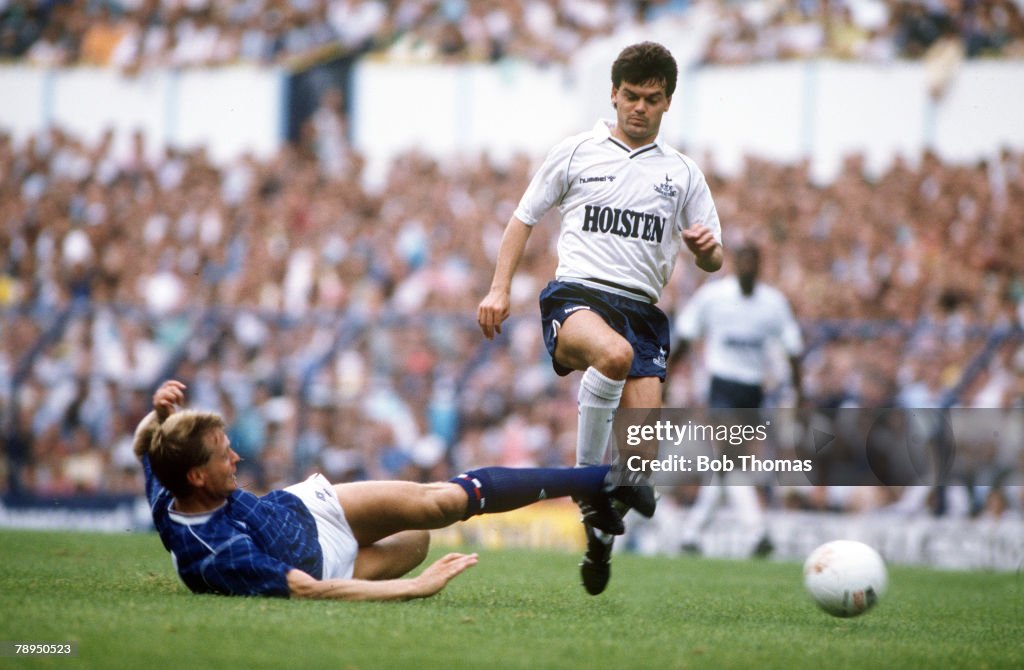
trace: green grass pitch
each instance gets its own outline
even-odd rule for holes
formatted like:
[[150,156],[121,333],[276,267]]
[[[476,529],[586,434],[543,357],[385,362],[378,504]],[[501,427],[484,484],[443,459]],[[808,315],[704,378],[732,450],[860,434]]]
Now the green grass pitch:
[[878,607],[858,619],[835,619],[818,610],[803,592],[800,566],[795,563],[656,558],[616,555],[611,586],[603,596],[590,597],[579,587],[575,554],[521,550],[482,551],[480,563],[432,599],[400,603],[348,603],[191,596],[178,581],[156,534],[111,535],[0,530],[0,641],[78,641],[77,658],[0,658],[0,670],[8,667],[249,669],[442,668],[587,668],[827,668],[1024,668],[1024,577],[1020,574],[943,572],[890,566],[890,590]]

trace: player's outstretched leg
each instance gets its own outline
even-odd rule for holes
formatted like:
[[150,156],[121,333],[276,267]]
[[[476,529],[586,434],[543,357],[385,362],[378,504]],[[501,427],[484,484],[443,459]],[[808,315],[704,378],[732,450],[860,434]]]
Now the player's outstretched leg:
[[625,531],[620,516],[612,506],[608,482],[609,466],[588,466],[576,468],[518,468],[488,467],[469,471],[449,480],[463,487],[469,497],[464,518],[487,513],[498,513],[513,510],[547,498],[570,496],[596,510],[604,510],[605,514],[595,515],[592,520],[594,526],[612,534],[620,534]]

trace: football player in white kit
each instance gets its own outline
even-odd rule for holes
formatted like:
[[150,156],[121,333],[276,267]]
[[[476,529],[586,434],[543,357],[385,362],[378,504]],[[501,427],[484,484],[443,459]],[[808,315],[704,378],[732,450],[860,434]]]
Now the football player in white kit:
[[[697,290],[677,317],[674,330],[677,338],[672,355],[672,363],[686,354],[694,340],[704,337],[704,360],[710,379],[708,406],[713,409],[762,408],[765,400],[764,384],[771,366],[771,347],[774,342],[780,343],[788,358],[797,407],[802,402],[801,363],[803,341],[799,326],[784,294],[774,287],[758,281],[760,266],[760,249],[752,243],[743,243],[734,250],[735,274],[706,283]],[[706,527],[723,496],[727,498],[750,538],[750,552],[756,555],[765,555],[773,549],[755,487],[751,485],[718,482],[701,486],[682,533],[683,551],[700,553],[700,533]]]
[[[666,48],[650,41],[626,47],[611,66],[611,103],[617,114],[614,121],[599,120],[592,130],[569,137],[554,147],[538,170],[505,228],[490,289],[478,307],[478,322],[486,338],[493,338],[510,312],[510,285],[533,227],[551,207],[557,207],[561,216],[556,277],[540,294],[543,335],[556,371],[563,376],[574,370],[583,371],[578,397],[577,464],[583,465],[603,463],[616,408],[660,408],[670,342],[668,318],[656,305],[684,243],[701,269],[714,273],[723,262],[720,220],[704,175],[692,160],[669,146],[659,135],[662,117],[670,107],[678,76],[677,63]],[[596,530],[592,521],[609,512],[581,506],[589,545],[580,568],[584,586],[591,595],[601,593],[609,581],[612,537]],[[653,492],[643,485],[633,506],[642,514],[654,513]]]

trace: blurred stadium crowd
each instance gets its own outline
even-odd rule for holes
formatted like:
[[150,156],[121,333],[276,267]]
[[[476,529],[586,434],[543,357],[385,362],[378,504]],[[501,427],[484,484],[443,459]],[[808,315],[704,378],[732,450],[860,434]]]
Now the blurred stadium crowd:
[[[55,129],[22,144],[0,137],[0,394],[7,471],[0,480],[7,491],[52,494],[138,490],[139,480],[129,443],[157,382],[171,376],[187,382],[193,404],[224,412],[234,447],[245,459],[240,478],[256,490],[288,482],[316,467],[336,479],[371,477],[437,478],[476,464],[572,463],[577,379],[555,377],[539,335],[534,300],[554,269],[555,221],[538,228],[513,290],[514,317],[497,343],[484,342],[475,325],[475,306],[485,291],[503,224],[529,179],[531,164],[524,156],[505,166],[483,160],[443,163],[415,154],[396,160],[380,192],[361,187],[359,155],[343,145],[328,172],[322,135],[313,128],[301,143],[264,162],[248,156],[218,168],[201,151],[166,151],[159,160],[147,160],[141,136],[127,155],[114,155],[110,134],[93,146]],[[953,167],[928,154],[915,166],[900,161],[878,179],[866,178],[857,157],[850,157],[840,178],[826,186],[812,185],[804,167],[749,160],[741,175],[724,179],[706,165],[729,242],[751,236],[765,246],[765,279],[786,290],[807,332],[806,394],[817,407],[1021,407],[1024,403],[1024,349],[1021,345],[1024,265],[1024,154],[1007,151],[979,164]],[[665,395],[671,407],[703,405],[702,364],[694,357],[671,372]],[[681,306],[703,275],[684,260],[663,300],[670,311]],[[1021,457],[1019,443],[999,456],[1011,468]],[[772,402],[786,406],[788,390],[781,376]]]
[[643,27],[659,22],[673,22],[706,45],[703,63],[732,63],[818,56],[878,60],[924,57],[930,50],[953,46],[968,57],[1024,56],[1024,17],[1021,0],[750,0],[735,3],[707,0],[567,0],[253,0],[217,3],[206,0],[1,0],[0,5],[0,58],[18,58],[37,65],[93,64],[114,66],[130,72],[150,67],[199,67],[238,62],[271,63],[315,58],[324,51],[371,52],[395,59],[477,61],[519,58],[538,63],[562,62],[591,40],[628,26]]
[[[536,320],[536,295],[554,271],[555,221],[546,221],[534,235],[513,288],[513,317],[499,342],[484,342],[475,324],[476,305],[486,290],[502,228],[532,174],[526,155],[500,164],[483,157],[442,162],[414,153],[395,160],[382,187],[369,190],[362,179],[363,159],[348,143],[337,99],[310,118],[298,141],[265,161],[248,156],[215,166],[203,150],[167,149],[156,159],[139,134],[120,152],[111,132],[92,143],[53,128],[22,143],[0,133],[0,421],[6,458],[0,461],[0,492],[46,495],[139,491],[141,482],[129,442],[157,384],[168,376],[186,381],[193,404],[223,412],[242,462],[239,479],[255,491],[289,483],[317,468],[336,481],[360,478],[436,479],[478,465],[572,464],[578,378],[553,375]],[[1023,407],[1024,403],[1024,154],[1008,149],[970,166],[947,164],[931,153],[898,160],[882,175],[869,175],[860,156],[849,156],[838,178],[825,186],[811,181],[807,164],[784,165],[750,158],[737,176],[720,175],[709,157],[696,156],[708,176],[730,244],[751,237],[764,247],[764,279],[786,292],[806,330],[805,388],[816,407]],[[41,65],[92,62],[130,68],[272,61],[337,48],[470,59],[519,56],[541,61],[565,58],[564,47],[610,31],[617,20],[651,20],[699,7],[675,2],[272,2],[0,2],[0,53]],[[1023,32],[1017,5],[1007,2],[872,4],[894,56],[914,57],[952,26],[964,40],[986,26],[1002,36],[972,55],[1019,53]],[[829,3],[708,5],[727,19],[714,23],[729,44],[740,45],[745,26],[809,24],[822,31],[815,53],[836,53],[830,20],[847,14]],[[704,372],[695,356],[670,372],[665,403],[677,407],[703,405]],[[814,508],[889,503],[900,493],[882,490],[854,501],[819,491],[795,492],[786,504]],[[670,313],[680,308],[704,276],[683,260],[661,303]],[[999,448],[998,468],[1023,469],[1020,443]],[[757,49],[742,58],[709,53],[708,60],[787,57],[793,51]],[[780,369],[771,402],[785,407],[793,398]],[[1018,490],[1005,504],[1018,514],[1024,504]],[[971,501],[969,513],[985,509],[987,498]]]

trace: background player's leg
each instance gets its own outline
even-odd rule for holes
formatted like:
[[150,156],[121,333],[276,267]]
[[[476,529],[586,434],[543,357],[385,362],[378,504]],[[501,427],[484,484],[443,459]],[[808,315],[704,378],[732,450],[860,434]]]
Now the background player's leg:
[[731,508],[735,511],[739,525],[749,544],[747,548],[749,554],[753,554],[762,546],[769,546],[768,528],[765,516],[756,488],[752,485],[732,485],[724,488]]
[[698,554],[701,550],[701,536],[703,532],[721,501],[722,493],[722,486],[718,478],[713,482],[705,483],[700,486],[698,493],[694,502],[685,518],[681,534],[681,548],[685,551]]

